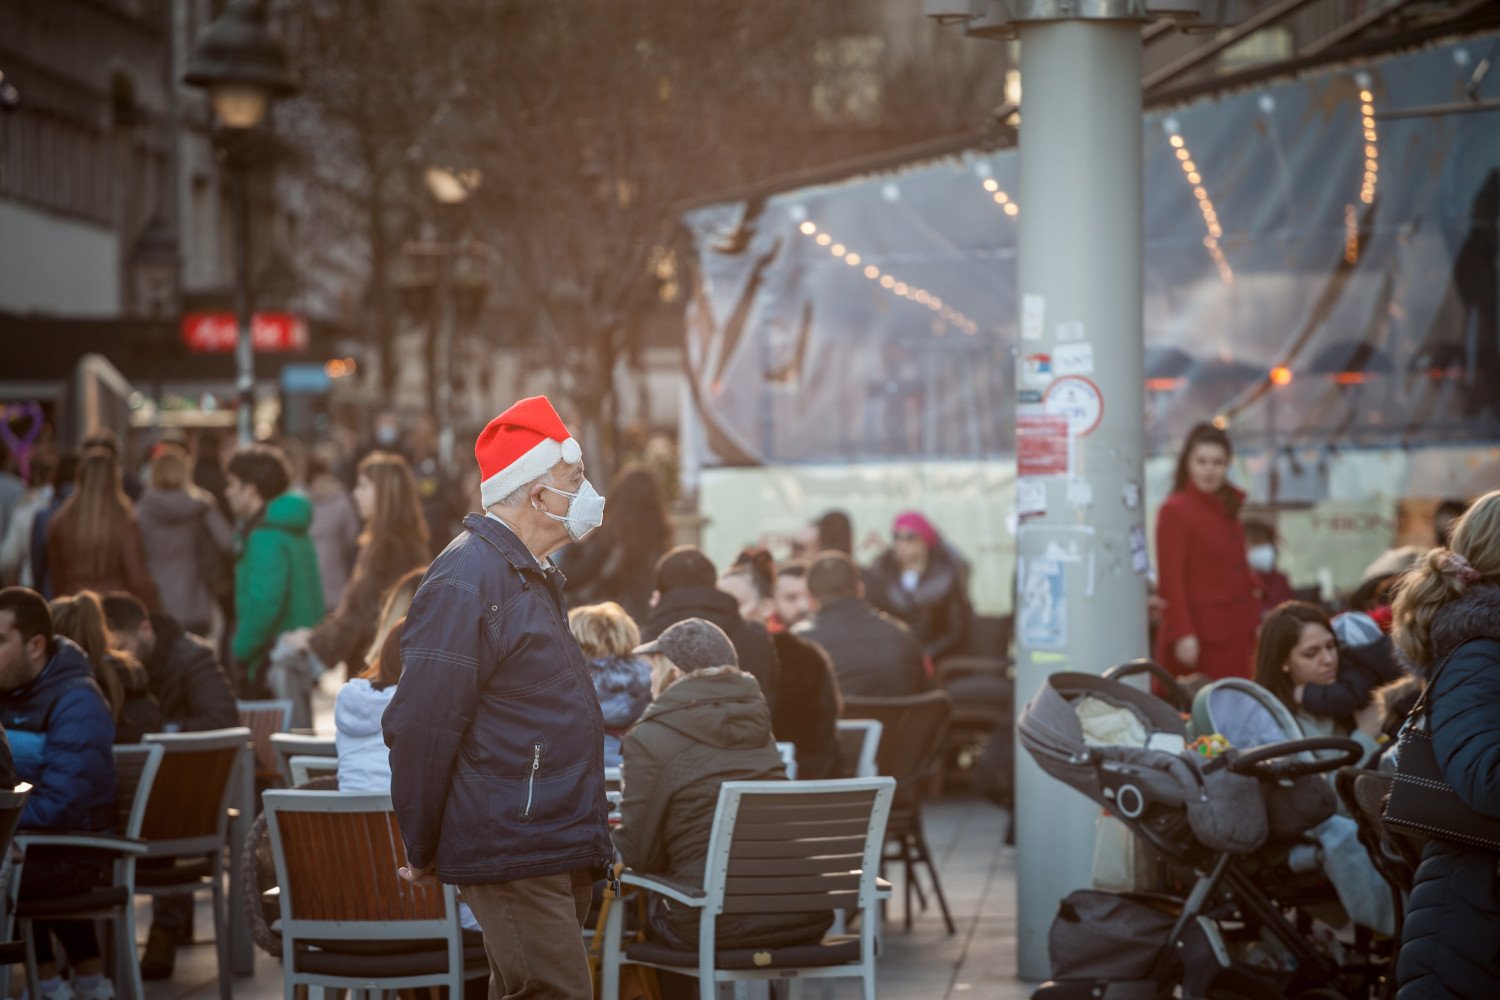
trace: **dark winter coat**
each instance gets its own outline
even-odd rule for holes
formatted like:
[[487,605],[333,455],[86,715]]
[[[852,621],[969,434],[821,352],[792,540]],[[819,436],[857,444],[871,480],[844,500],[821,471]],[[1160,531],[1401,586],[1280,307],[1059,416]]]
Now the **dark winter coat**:
[[12,789],[20,782],[8,739],[4,730],[0,727],[0,788],[7,789]]
[[730,639],[736,650],[739,668],[755,677],[768,702],[774,704],[777,697],[775,680],[776,670],[775,653],[767,630],[757,623],[745,621],[740,615],[737,602],[731,595],[714,587],[680,587],[661,594],[657,604],[641,628],[642,642],[651,642],[672,625],[692,617],[702,618],[720,627]]
[[826,651],[833,664],[840,694],[857,697],[902,697],[919,693],[928,687],[922,646],[907,626],[856,597],[834,599],[824,605],[809,619],[793,627],[793,634],[813,642]]
[[161,708],[164,724],[182,732],[205,731],[238,726],[238,709],[229,679],[219,662],[213,647],[201,638],[186,632],[176,620],[166,615],[152,615],[151,620],[156,637],[155,646],[146,666],[151,688]]
[[216,588],[223,589],[227,581],[213,578],[231,573],[234,544],[233,530],[209,493],[201,491],[147,489],[136,507],[149,572],[160,594],[163,610],[181,622],[204,628],[212,621]]
[[655,565],[665,548],[632,554],[624,544],[617,544],[597,533],[581,543],[570,545],[563,554],[562,565],[569,577],[569,607],[609,600],[618,602],[637,623],[644,621],[650,613],[650,599],[655,587]]
[[307,533],[311,517],[311,505],[305,497],[288,491],[268,501],[260,517],[249,525],[236,567],[235,598],[237,624],[231,650],[237,668],[252,682],[260,673],[278,636],[289,630],[316,625],[323,617],[323,599],[315,552]]
[[[1432,998],[1484,998],[1500,996],[1500,854],[1431,841],[1425,846],[1406,912],[1397,964],[1398,1000],[1428,1000]],[[1426,675],[1453,652],[1429,697],[1434,752],[1443,775],[1466,805],[1480,813],[1500,818],[1500,587],[1480,583],[1435,613],[1429,639],[1430,663],[1419,665]]]
[[[614,838],[624,862],[633,869],[701,885],[704,878],[707,850],[722,782],[733,780],[785,780],[785,772],[772,736],[769,710],[753,677],[728,666],[689,674],[667,688],[646,710],[624,740],[622,822]],[[717,917],[716,939],[719,949],[774,946],[819,940],[831,923],[831,914],[736,914]],[[667,904],[666,924],[680,939],[696,948],[699,923],[698,910]]]
[[[1158,514],[1156,536],[1159,595],[1166,603],[1157,637],[1156,660],[1177,675],[1199,672],[1215,679],[1230,677],[1252,678],[1260,607],[1254,592],[1254,580],[1246,559],[1244,534],[1238,519],[1230,514],[1220,498],[1189,485],[1167,496]],[[1198,663],[1193,667],[1177,661],[1174,645],[1185,636],[1196,636],[1200,649]]]
[[382,722],[390,752],[392,799],[412,865],[433,866],[443,882],[460,885],[494,883],[588,869],[601,870],[612,857],[603,779],[603,718],[583,653],[570,631],[563,609],[563,579],[557,570],[543,571],[510,529],[495,519],[470,513],[462,533],[432,562],[408,610],[401,643],[404,672]]
[[114,565],[105,573],[98,575],[81,573],[71,530],[72,519],[77,516],[75,507],[71,509],[59,509],[49,517],[46,529],[46,561],[54,596],[69,596],[88,589],[102,595],[115,591],[125,591],[134,595],[152,612],[161,611],[161,599],[148,568],[140,525],[133,512],[128,516],[122,528],[118,552]]
[[112,748],[115,730],[108,705],[94,677],[93,667],[83,650],[70,640],[55,635],[50,660],[33,682],[4,694],[0,707],[0,722],[6,731],[35,733],[45,741],[39,758],[19,762],[19,778],[33,785],[20,819],[20,828],[55,831],[109,831],[115,824],[116,779]]
[[162,731],[163,717],[159,703],[151,689],[147,669],[132,657],[105,654],[121,684],[123,697],[121,706],[115,720],[115,743],[120,744],[139,743],[145,734]]
[[794,742],[796,749],[797,776],[801,781],[839,777],[841,772],[837,724],[843,704],[833,667],[825,651],[805,638],[786,633],[772,635],[777,663],[777,698],[772,707],[772,728],[776,740]]
[[346,663],[350,674],[357,674],[365,668],[364,659],[374,638],[385,595],[396,582],[410,570],[423,568],[428,562],[427,546],[416,538],[406,539],[386,539],[366,545],[357,558],[353,571],[336,610],[312,630],[309,640],[312,649],[328,668]]
[[906,623],[918,640],[924,653],[935,661],[941,657],[959,652],[966,642],[973,613],[967,590],[967,572],[960,558],[944,543],[930,549],[927,567],[918,580],[915,590],[909,592],[902,584],[902,571],[891,549],[879,556],[866,575],[866,599],[878,609]]
[[604,760],[605,767],[620,767],[621,747],[624,734],[639,717],[652,699],[651,666],[644,658],[633,656],[603,656],[589,660],[588,666],[600,704],[605,729]]

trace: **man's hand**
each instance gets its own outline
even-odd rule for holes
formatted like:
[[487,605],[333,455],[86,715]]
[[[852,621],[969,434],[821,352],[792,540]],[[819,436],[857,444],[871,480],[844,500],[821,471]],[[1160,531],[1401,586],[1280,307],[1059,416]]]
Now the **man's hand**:
[[1195,635],[1187,635],[1177,640],[1173,648],[1175,657],[1181,665],[1191,668],[1197,666],[1200,653],[1199,641]]
[[433,865],[420,868],[415,868],[404,866],[398,868],[398,875],[403,879],[419,887],[438,887],[442,884],[435,875]]

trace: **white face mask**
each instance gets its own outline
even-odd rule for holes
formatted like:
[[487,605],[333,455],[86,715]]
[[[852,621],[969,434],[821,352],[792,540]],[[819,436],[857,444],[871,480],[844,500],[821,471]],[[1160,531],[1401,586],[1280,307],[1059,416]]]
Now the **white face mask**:
[[1277,551],[1274,545],[1268,544],[1261,544],[1250,547],[1247,551],[1247,560],[1250,567],[1259,572],[1270,572],[1275,569]]
[[605,500],[585,478],[577,493],[568,493],[546,485],[542,488],[570,499],[566,515],[559,516],[542,509],[544,515],[564,524],[571,539],[576,543],[602,523]]

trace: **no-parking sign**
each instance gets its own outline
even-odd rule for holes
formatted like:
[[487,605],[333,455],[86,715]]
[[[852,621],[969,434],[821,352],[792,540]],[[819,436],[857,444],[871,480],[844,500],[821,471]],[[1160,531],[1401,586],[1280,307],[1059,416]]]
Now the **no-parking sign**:
[[1101,423],[1104,406],[1102,395],[1097,385],[1088,378],[1078,375],[1070,375],[1056,378],[1045,391],[1043,401],[1046,412],[1067,417],[1069,434],[1078,437],[1089,435]]

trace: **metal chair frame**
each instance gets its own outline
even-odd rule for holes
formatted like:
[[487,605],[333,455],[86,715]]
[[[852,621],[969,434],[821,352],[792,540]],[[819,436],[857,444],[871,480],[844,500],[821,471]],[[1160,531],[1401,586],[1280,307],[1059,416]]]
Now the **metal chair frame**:
[[291,761],[297,757],[323,757],[336,759],[337,753],[334,737],[285,732],[275,732],[270,735],[270,746],[276,761],[277,769],[284,783],[289,787],[299,784],[291,769]]
[[853,763],[851,777],[872,777],[878,775],[877,755],[884,724],[878,720],[868,719],[839,719],[837,724],[841,745],[847,747],[846,738],[852,740],[853,735],[857,733],[860,739],[858,753]]

